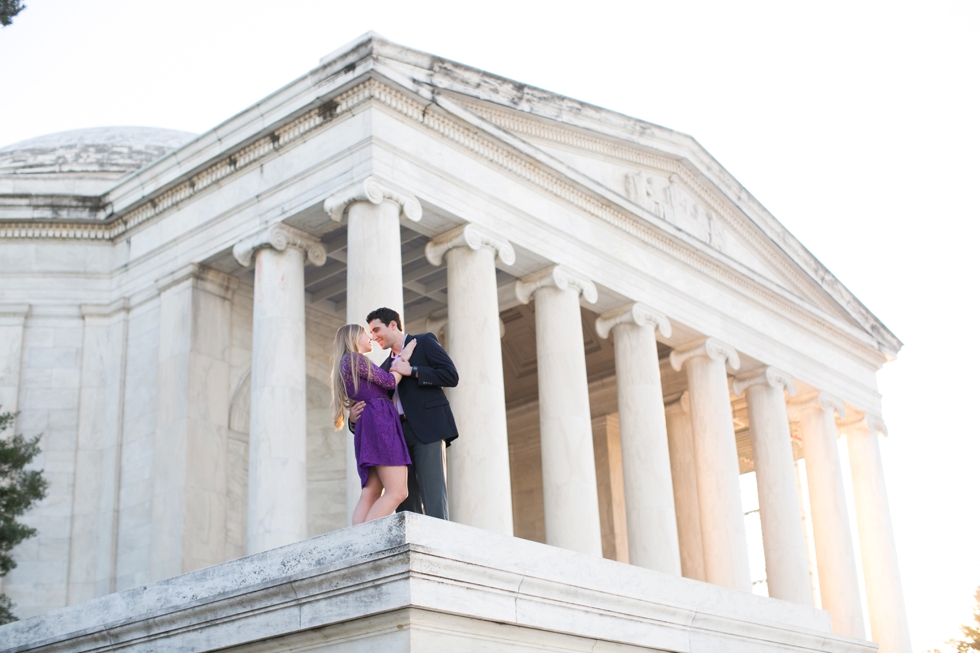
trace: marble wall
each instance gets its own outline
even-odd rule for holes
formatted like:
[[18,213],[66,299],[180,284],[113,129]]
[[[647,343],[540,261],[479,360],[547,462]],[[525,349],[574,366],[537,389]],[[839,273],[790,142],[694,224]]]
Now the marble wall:
[[78,413],[82,363],[83,323],[78,307],[64,310],[33,311],[27,318],[24,328],[17,429],[27,437],[42,432],[41,453],[32,464],[34,468],[43,469],[49,486],[46,498],[22,520],[39,533],[17,548],[18,567],[4,579],[3,590],[14,602],[31,606],[23,615],[38,614],[67,603],[76,450],[78,435]]

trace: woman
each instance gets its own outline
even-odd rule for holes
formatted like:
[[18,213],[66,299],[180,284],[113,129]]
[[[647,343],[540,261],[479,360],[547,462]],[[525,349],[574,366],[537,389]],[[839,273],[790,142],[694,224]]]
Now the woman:
[[[367,331],[359,324],[347,324],[337,331],[334,346],[334,402],[335,424],[338,429],[343,426],[345,408],[358,401],[367,402],[363,412],[356,423],[354,436],[355,454],[362,492],[354,511],[352,523],[355,525],[392,514],[407,496],[407,467],[411,462],[397,411],[389,396],[402,378],[400,374],[387,372],[375,365],[363,355],[371,351],[371,340]],[[415,347],[414,340],[401,351],[401,358],[408,361]]]

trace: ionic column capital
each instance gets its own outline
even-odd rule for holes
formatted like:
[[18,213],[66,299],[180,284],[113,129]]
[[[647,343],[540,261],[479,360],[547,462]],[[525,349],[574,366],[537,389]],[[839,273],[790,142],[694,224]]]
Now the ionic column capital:
[[467,247],[476,252],[483,247],[488,247],[494,250],[496,259],[508,266],[513,265],[516,260],[516,256],[513,246],[506,239],[499,237],[480,227],[470,224],[466,224],[436,236],[425,246],[425,255],[430,264],[437,266],[441,265],[444,256],[449,250],[460,247]]
[[882,418],[876,415],[867,413],[853,413],[849,416],[837,420],[837,425],[839,432],[845,435],[854,432],[867,432],[876,435],[879,433],[887,437],[888,433],[887,428]]
[[596,320],[596,330],[601,339],[607,338],[614,327],[620,324],[634,324],[640,326],[649,325],[653,326],[655,331],[659,331],[663,336],[669,338],[672,332],[671,325],[667,317],[662,313],[642,303],[634,302],[603,314]]
[[731,346],[714,338],[710,337],[702,340],[692,342],[674,349],[670,355],[670,362],[673,369],[678,372],[682,370],[685,362],[692,358],[703,356],[716,360],[726,361],[732,369],[738,370],[740,366],[740,360],[736,350]]
[[774,367],[768,366],[745,372],[735,377],[732,383],[732,390],[735,396],[741,396],[747,388],[756,385],[768,385],[774,388],[781,388],[794,397],[797,392],[794,379],[788,374]]
[[562,290],[574,289],[590,304],[596,303],[598,296],[597,290],[593,282],[587,278],[560,265],[555,265],[530,274],[518,280],[515,287],[515,293],[518,300],[523,304],[528,304],[536,290],[547,287],[554,287]]
[[342,222],[346,216],[348,207],[353,203],[360,201],[366,201],[376,205],[380,204],[385,200],[393,201],[400,206],[401,215],[413,222],[420,222],[422,215],[422,206],[414,195],[403,193],[380,181],[377,177],[370,176],[363,180],[334,194],[325,200],[323,206],[324,210],[334,222]]
[[791,408],[790,417],[794,419],[801,413],[807,410],[834,410],[841,419],[846,418],[846,410],[843,402],[840,398],[823,391],[815,391],[796,398],[790,402],[789,407]]
[[265,247],[270,247],[283,252],[290,246],[304,251],[309,262],[316,266],[322,266],[327,260],[326,250],[318,239],[300,230],[281,223],[275,223],[262,231],[237,243],[233,248],[233,254],[237,262],[244,267],[251,267],[255,250]]

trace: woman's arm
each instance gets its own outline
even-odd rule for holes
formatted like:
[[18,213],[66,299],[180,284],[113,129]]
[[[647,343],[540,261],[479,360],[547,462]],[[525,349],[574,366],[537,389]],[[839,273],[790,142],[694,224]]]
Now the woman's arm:
[[361,378],[369,381],[387,390],[393,390],[400,381],[402,377],[400,374],[387,372],[367,359],[364,355],[358,356],[358,374]]

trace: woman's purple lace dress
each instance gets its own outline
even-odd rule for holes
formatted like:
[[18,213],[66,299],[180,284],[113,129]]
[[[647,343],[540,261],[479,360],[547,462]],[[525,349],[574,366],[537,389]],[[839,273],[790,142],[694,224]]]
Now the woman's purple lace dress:
[[[388,393],[396,387],[395,377],[361,356],[357,356],[358,392],[354,393],[351,365],[351,355],[347,353],[341,362],[340,369],[348,396],[353,402],[366,401],[365,409],[355,425],[354,444],[358,470],[362,488],[366,485],[370,468],[374,466],[411,466],[411,460],[404,438],[398,413]],[[371,380],[368,381],[368,365],[371,370]]]

